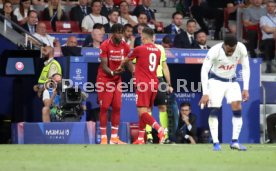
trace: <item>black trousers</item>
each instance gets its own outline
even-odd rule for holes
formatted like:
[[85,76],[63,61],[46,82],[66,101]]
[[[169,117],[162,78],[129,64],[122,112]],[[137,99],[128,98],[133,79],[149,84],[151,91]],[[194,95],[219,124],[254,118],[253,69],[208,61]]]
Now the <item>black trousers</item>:
[[258,32],[255,30],[247,30],[247,40],[248,42],[247,47],[250,54],[251,59],[252,58],[256,58],[257,56],[255,52],[256,47],[257,49],[258,41]]
[[223,9],[218,9],[207,5],[207,3],[201,3],[200,6],[192,6],[191,11],[193,16],[196,20],[202,29],[208,34],[208,25],[207,27],[203,20],[204,18],[211,19],[215,19],[215,33],[219,33],[220,30],[223,25],[224,16],[224,12]]
[[264,55],[264,61],[272,61],[270,60],[274,59],[275,55],[275,40],[273,39],[264,39],[266,40],[262,40],[261,45],[261,50],[263,51]]
[[276,143],[276,113],[274,113],[267,117],[267,124],[268,138],[269,138],[271,143]]

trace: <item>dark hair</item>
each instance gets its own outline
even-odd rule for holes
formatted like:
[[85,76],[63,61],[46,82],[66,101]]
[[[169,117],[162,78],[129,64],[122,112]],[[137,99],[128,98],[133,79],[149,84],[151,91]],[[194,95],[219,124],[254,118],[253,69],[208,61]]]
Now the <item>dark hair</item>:
[[126,0],[122,0],[119,4],[120,7],[122,3],[125,3],[129,6],[128,2]]
[[149,37],[153,37],[154,34],[154,30],[148,27],[145,27],[142,32],[144,34],[148,35]]
[[171,44],[171,39],[169,35],[167,35],[163,37],[162,42],[163,43],[167,44]]
[[180,104],[180,108],[187,106],[191,109],[191,104],[188,102],[184,102]]
[[102,1],[100,0],[93,0],[91,3],[91,7],[93,7],[95,3],[100,2],[98,3],[102,4]]
[[38,14],[36,10],[29,10],[27,16],[29,17],[31,13],[36,13],[38,17]]
[[100,29],[104,28],[104,25],[100,23],[96,23],[93,25],[93,29]]
[[124,29],[122,24],[116,23],[117,24],[113,24],[111,28],[111,33],[123,33],[123,31]]
[[138,19],[140,15],[144,15],[148,18],[147,14],[144,12],[140,12],[138,16]]
[[178,11],[177,11],[172,14],[172,18],[173,20],[176,15],[181,15],[183,18],[183,13]]
[[115,12],[117,12],[119,15],[119,11],[115,9],[113,9],[109,11],[108,14],[109,15],[110,15]]
[[205,33],[206,35],[206,32],[202,29],[199,30],[194,33],[195,35],[196,38],[198,34],[201,33]]
[[230,46],[230,47],[234,47],[237,43],[237,39],[236,36],[235,36],[232,34],[227,34],[226,36],[225,34],[224,40],[224,44]]
[[55,73],[50,77],[53,78],[57,75],[61,76],[61,77],[63,76],[59,73]]
[[196,20],[192,18],[190,19],[188,19],[186,23],[187,24],[192,23],[192,22],[196,23]]
[[[19,5],[19,12],[20,12],[20,14],[24,17],[24,7],[23,7],[23,2],[29,1],[29,0],[21,0]],[[30,10],[30,6],[28,10],[28,12]],[[30,0],[30,1],[32,1]]]
[[130,24],[125,24],[123,28],[124,30],[124,31],[128,28],[132,28],[134,27]]

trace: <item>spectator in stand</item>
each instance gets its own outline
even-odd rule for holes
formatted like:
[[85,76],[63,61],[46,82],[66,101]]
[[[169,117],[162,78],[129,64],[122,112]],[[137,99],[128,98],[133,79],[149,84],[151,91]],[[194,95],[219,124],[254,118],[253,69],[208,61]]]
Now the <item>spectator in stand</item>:
[[205,34],[209,34],[208,26],[205,24],[204,19],[214,19],[215,21],[215,29],[214,38],[215,40],[219,40],[219,35],[221,28],[223,25],[224,15],[224,11],[223,9],[227,7],[228,3],[229,0],[218,0],[216,1],[212,0],[208,0],[202,1],[204,0],[198,0],[198,5],[193,5],[191,8],[191,10],[192,14],[200,26],[202,30],[203,30],[207,33]]
[[70,19],[74,21],[76,21],[80,24],[79,25],[81,29],[81,25],[83,18],[87,15],[91,13],[91,11],[92,11],[90,6],[88,6],[88,0],[79,0],[79,5],[77,5],[71,9],[70,14]]
[[172,15],[172,24],[171,24],[164,28],[164,33],[169,34],[181,34],[179,33],[183,32],[185,31],[181,28],[183,23],[183,14],[180,12],[174,12]]
[[92,41],[85,45],[83,46],[88,47],[90,47],[99,48],[101,44],[103,41],[104,33],[101,29],[97,28],[94,28],[91,33],[91,39]]
[[124,29],[123,40],[131,47],[129,48],[134,48],[134,44],[135,38],[133,35],[133,28],[130,24],[126,24],[124,25]]
[[27,22],[23,25],[22,26],[23,28],[31,34],[34,34],[36,30],[36,26],[38,22],[38,14],[35,10],[32,10],[28,11],[28,13]]
[[40,21],[37,25],[36,29],[36,33],[34,33],[34,36],[39,40],[45,44],[46,46],[55,47],[60,47],[60,44],[57,39],[56,39],[48,34],[47,34],[46,30],[46,26],[45,23],[41,22]]
[[121,1],[119,8],[120,6],[120,15],[118,20],[118,24],[119,23],[123,25],[127,24],[127,23],[132,25],[134,28],[135,24],[136,26],[138,22],[137,17],[129,14],[129,4],[125,1]]
[[133,27],[133,32],[134,34],[138,34],[138,28],[139,24],[144,24],[148,26],[148,24],[147,15],[144,13],[140,13],[138,17],[138,24]]
[[197,49],[210,49],[210,46],[207,45],[207,37],[206,33],[202,30],[200,30],[195,33],[196,38],[196,42],[195,47]]
[[104,25],[105,31],[106,33],[110,33],[111,31],[111,29],[112,25],[118,23],[119,12],[118,11],[113,9],[114,10],[109,11],[109,13],[108,17],[109,21],[108,23]]
[[[92,34],[89,34],[85,39],[84,44],[83,42],[83,47],[87,47],[91,45],[92,43],[93,45],[93,41]],[[93,29],[100,29],[101,30],[103,35],[105,34],[105,30],[104,25],[100,24],[101,23],[96,23],[93,27]]]
[[180,110],[178,126],[176,132],[176,143],[183,143],[196,144],[197,139],[196,134],[197,130],[196,125],[196,115],[192,114],[191,111],[191,105],[188,103],[185,102],[180,105]]
[[104,24],[108,23],[108,21],[106,17],[101,15],[100,13],[101,11],[102,5],[100,0],[94,0],[91,4],[92,11],[90,15],[85,16],[82,22],[82,31],[85,32],[91,32],[94,25],[94,24],[99,23],[104,25]]
[[104,0],[103,3],[103,5],[101,9],[101,15],[106,17],[107,19],[108,17],[108,15],[111,10],[117,10],[117,11],[119,10],[117,6],[115,6],[113,0]]
[[32,10],[33,8],[31,6],[31,1],[29,0],[21,0],[20,3],[19,7],[14,10],[13,14],[17,17],[17,21],[18,21],[20,25],[22,25],[26,23],[28,19],[28,11]]
[[138,35],[135,39],[134,44],[134,48],[141,45],[142,44],[141,37],[142,32],[144,28],[149,27],[148,25],[144,24],[138,24]]
[[[17,22],[17,20],[16,16],[13,15],[13,10],[12,3],[8,1],[5,1],[3,5],[3,9],[1,9],[0,13],[14,22],[18,23]],[[7,27],[12,28],[13,28],[12,24],[7,19],[6,21]],[[4,19],[0,18],[1,21],[4,21],[2,20]]]
[[251,57],[253,58],[257,57],[255,50],[257,48],[258,42],[258,34],[260,18],[266,15],[266,9],[261,7],[262,5],[263,0],[252,0],[251,2],[251,6],[250,6],[244,10],[243,15],[243,23],[247,33],[247,41],[248,43],[247,48]]
[[264,60],[266,63],[267,64],[265,73],[270,73],[272,72],[271,67],[272,60],[275,58],[275,48],[276,28],[276,14],[275,16],[276,5],[275,1],[271,0],[268,0],[266,4],[267,6],[267,13],[266,15],[261,17],[260,20],[260,26],[262,33],[262,38],[261,47],[260,47],[264,54]]
[[169,35],[167,35],[163,37],[161,45],[165,48],[171,48],[172,47],[171,38]]
[[174,47],[178,48],[182,48],[191,49],[195,48],[196,43],[195,39],[196,25],[196,21],[193,19],[189,19],[186,24],[186,32],[181,32],[181,33],[176,35],[174,39]]
[[150,8],[152,1],[153,0],[142,0],[142,4],[138,6],[134,9],[133,14],[137,16],[138,17],[141,12],[142,14],[142,12],[146,14],[148,19],[149,27],[152,27],[150,28],[155,29],[155,25],[156,26],[160,24],[156,21],[154,11],[151,9]]
[[42,20],[46,20],[51,22],[52,29],[55,31],[56,31],[56,21],[67,21],[68,19],[62,7],[60,1],[62,0],[49,0],[48,3],[48,7],[44,9],[43,13]]
[[62,56],[81,56],[81,47],[78,46],[78,42],[76,37],[74,36],[69,36],[67,41],[66,44],[64,44],[61,48]]

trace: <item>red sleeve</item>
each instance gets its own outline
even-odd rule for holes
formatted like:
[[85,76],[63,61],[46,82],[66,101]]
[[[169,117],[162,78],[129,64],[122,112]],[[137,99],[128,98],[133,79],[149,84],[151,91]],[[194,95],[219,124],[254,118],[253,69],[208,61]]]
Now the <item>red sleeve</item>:
[[126,43],[125,45],[124,58],[127,58],[130,52],[130,48]]
[[138,58],[139,51],[139,47],[137,47],[133,49],[132,53],[130,53],[129,58],[131,60],[135,60],[133,59]]
[[108,47],[107,49],[108,45],[106,42],[107,41],[103,42],[100,46],[100,58],[107,58],[108,54],[107,56],[108,52]]

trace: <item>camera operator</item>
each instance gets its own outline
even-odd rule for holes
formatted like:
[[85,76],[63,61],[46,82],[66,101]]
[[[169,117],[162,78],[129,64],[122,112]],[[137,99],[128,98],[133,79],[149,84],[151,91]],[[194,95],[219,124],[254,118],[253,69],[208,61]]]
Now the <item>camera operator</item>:
[[55,73],[52,77],[52,79],[46,82],[44,88],[45,86],[45,90],[43,92],[42,98],[44,106],[42,109],[42,121],[45,122],[55,121],[56,115],[58,111],[60,100],[60,95],[57,94],[57,86],[59,82],[61,82],[62,77],[59,73]]

